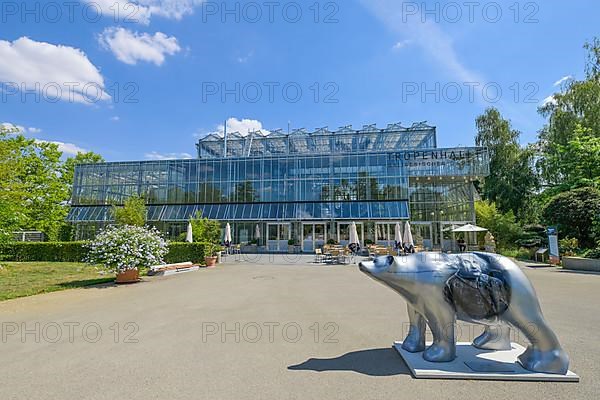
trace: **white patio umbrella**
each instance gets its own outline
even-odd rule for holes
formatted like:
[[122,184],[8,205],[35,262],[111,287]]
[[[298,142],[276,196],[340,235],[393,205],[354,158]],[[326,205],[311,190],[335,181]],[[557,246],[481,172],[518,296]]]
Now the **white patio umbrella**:
[[476,226],[471,224],[467,224],[459,228],[453,229],[452,232],[484,232],[488,231],[488,229]]
[[225,237],[224,242],[226,247],[230,247],[232,243],[231,227],[229,223],[226,224],[225,233]]
[[403,240],[405,247],[414,248],[414,242],[412,234],[411,229],[410,223],[407,221],[405,225],[404,234]]
[[193,228],[191,222],[188,223],[188,224],[186,236],[186,242],[191,243],[193,242]]
[[255,228],[255,239],[258,240],[261,238],[261,233],[259,225],[257,224]]
[[358,251],[359,248],[360,250],[360,241],[358,236],[357,227],[355,222],[353,222],[350,227],[350,231],[349,242],[348,247],[354,252]]
[[402,246],[402,242],[403,242],[402,236],[401,227],[399,222],[397,222],[395,226],[395,239],[394,237],[395,244],[395,248],[398,249]]

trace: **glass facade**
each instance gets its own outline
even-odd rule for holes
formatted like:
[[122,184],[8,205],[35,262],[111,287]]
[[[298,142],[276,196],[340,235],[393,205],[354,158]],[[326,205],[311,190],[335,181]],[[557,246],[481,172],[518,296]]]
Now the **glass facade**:
[[[107,163],[81,165],[76,167],[72,203],[68,219],[76,225],[78,238],[89,237],[99,228],[111,222],[113,205],[121,205],[129,196],[142,195],[148,204],[148,221],[173,236],[184,230],[188,219],[199,211],[208,218],[231,223],[239,241],[254,240],[257,226],[263,242],[295,240],[303,243],[316,236],[319,242],[331,239],[341,241],[349,221],[363,222],[365,239],[378,240],[377,224],[408,220],[417,225],[415,233],[425,233],[432,247],[441,243],[439,238],[443,223],[474,222],[473,202],[476,195],[472,182],[488,174],[487,150],[480,148],[436,149],[435,128],[419,124],[408,129],[392,124],[385,131],[368,126],[361,131],[351,131],[347,127],[338,132],[319,130],[312,134],[300,131],[286,136],[281,133],[221,136],[211,135],[198,142],[199,159]],[[275,231],[280,239],[270,239]]]

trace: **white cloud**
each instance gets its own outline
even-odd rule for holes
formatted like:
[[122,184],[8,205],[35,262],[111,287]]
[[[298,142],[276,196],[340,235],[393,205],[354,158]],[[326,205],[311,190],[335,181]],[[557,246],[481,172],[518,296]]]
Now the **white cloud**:
[[114,122],[118,122],[120,119],[120,117],[118,116],[114,116],[109,119]]
[[1,123],[0,122],[0,127],[1,127],[8,131],[8,134],[12,134],[23,133],[25,129],[24,127],[10,123],[5,122]]
[[40,93],[40,98],[50,101],[57,99],[65,101],[84,103],[90,104],[102,100],[109,100],[110,96],[105,92],[104,79],[97,67],[93,65],[84,52],[79,49],[67,46],[34,41],[26,37],[22,37],[12,42],[0,40],[0,82],[5,83],[5,90],[10,86],[16,90],[15,85],[20,89],[33,90]]
[[573,79],[573,76],[569,75],[560,79],[554,83],[554,85],[555,87],[560,86],[564,83],[568,81]]
[[393,50],[400,50],[412,43],[412,41],[408,39],[397,42],[393,47]]
[[0,123],[0,126],[11,130],[11,134],[18,134],[16,133],[23,134],[29,133],[32,134],[37,134],[42,132],[42,129],[37,128],[33,127],[25,127],[20,125],[12,124],[14,123],[2,122],[4,123]]
[[420,47],[435,64],[441,66],[455,79],[469,83],[484,82],[480,75],[464,65],[454,47],[453,41],[449,34],[443,31],[440,25],[429,21],[422,22],[420,18],[408,18],[403,12],[403,3],[396,0],[380,0],[376,1],[366,0],[361,0],[362,4],[386,25],[388,29],[408,38],[411,42]]
[[162,32],[158,32],[153,35],[146,33],[133,32],[123,28],[107,28],[98,38],[101,45],[112,52],[118,60],[130,65],[136,65],[138,61],[151,62],[158,66],[162,65],[165,60],[165,55],[172,55],[182,50],[181,49],[175,37],[169,37]]
[[192,159],[193,157],[191,154],[187,153],[159,153],[155,151],[151,151],[153,152],[147,153],[145,154],[145,158],[149,160],[162,160],[183,159]]
[[[88,151],[72,143],[67,143],[59,141],[54,141],[38,139],[34,139],[36,143],[50,143],[58,145],[58,150],[67,155],[75,155],[80,152],[83,153],[87,153]],[[0,123],[0,126],[14,129],[18,129],[18,132],[14,132],[12,133],[28,134],[26,133],[33,134],[41,133],[42,129],[31,127],[25,127],[20,125],[16,125],[11,123],[3,122],[5,123]]]
[[94,5],[101,13],[105,17],[118,21],[139,23],[147,25],[153,16],[159,16],[169,19],[180,20],[185,16],[193,13],[195,8],[204,2],[204,0],[134,0],[130,1],[122,0],[85,0],[86,2]]
[[[227,132],[230,133],[238,132],[243,136],[245,136],[252,132],[260,130],[263,134],[270,134],[270,131],[263,128],[263,125],[261,121],[250,119],[245,119],[229,118],[226,122],[227,128]],[[225,129],[223,124],[217,125],[217,130],[212,132],[207,133],[210,134],[215,133],[223,137]],[[194,135],[198,137],[206,136],[208,134],[200,134],[202,133]]]
[[41,140],[36,139],[37,144],[38,143],[50,143],[55,144],[58,146],[58,150],[67,155],[76,155],[79,153],[87,153],[88,151],[74,144],[57,141],[53,141]]
[[557,103],[557,102],[554,96],[552,95],[547,97],[542,101],[542,106],[544,107],[550,104],[556,105]]

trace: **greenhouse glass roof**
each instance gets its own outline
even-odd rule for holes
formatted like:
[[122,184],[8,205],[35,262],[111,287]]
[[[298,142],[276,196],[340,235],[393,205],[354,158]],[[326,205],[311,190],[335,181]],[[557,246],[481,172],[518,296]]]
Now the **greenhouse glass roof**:
[[266,133],[258,131],[243,135],[238,132],[223,134],[213,133],[199,140],[197,146],[199,158],[216,158],[265,157],[283,155],[337,153],[365,153],[398,150],[436,148],[436,128],[424,122],[419,122],[407,127],[403,126],[399,123],[389,125],[384,129],[377,128],[375,124],[371,125],[365,125],[361,130],[355,130],[350,126],[341,127],[336,131],[331,131],[326,127],[309,132],[304,129],[297,129],[289,133],[278,130]]

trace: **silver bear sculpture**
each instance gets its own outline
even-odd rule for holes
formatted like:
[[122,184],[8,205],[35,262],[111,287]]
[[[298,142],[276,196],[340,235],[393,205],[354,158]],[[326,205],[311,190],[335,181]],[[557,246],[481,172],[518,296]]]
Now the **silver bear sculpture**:
[[[425,360],[433,362],[448,362],[456,359],[456,343],[454,328],[456,319],[485,325],[485,331],[472,342],[475,347],[488,350],[507,350],[511,349],[510,334],[511,327],[520,330],[531,343],[518,358],[519,362],[525,369],[536,372],[559,374],[567,374],[569,365],[569,357],[562,348],[557,337],[543,317],[537,296],[530,281],[516,264],[509,259],[495,254],[479,253],[458,254],[421,253],[402,257],[385,256],[359,263],[360,270],[400,294],[407,301],[410,324],[409,332],[402,345],[408,352],[422,352]],[[425,338],[426,323],[430,327],[433,337],[433,344],[426,349]]]

